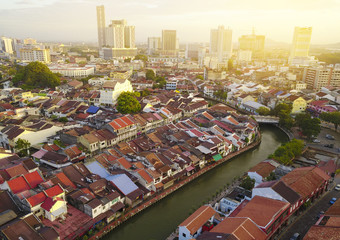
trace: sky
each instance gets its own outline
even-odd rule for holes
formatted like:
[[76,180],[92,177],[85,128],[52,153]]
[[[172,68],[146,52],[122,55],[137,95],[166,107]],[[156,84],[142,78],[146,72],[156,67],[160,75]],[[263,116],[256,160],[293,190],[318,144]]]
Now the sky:
[[96,6],[105,5],[106,25],[112,19],[126,19],[129,25],[136,26],[136,42],[146,42],[148,37],[160,37],[162,29],[177,30],[177,35],[181,43],[192,42],[209,42],[210,36],[210,29],[223,25],[233,30],[233,42],[237,42],[239,36],[251,33],[254,27],[256,34],[265,35],[269,39],[280,42],[291,43],[295,26],[313,27],[311,44],[327,44],[340,42],[340,0],[0,0],[0,36],[12,37],[21,39],[31,37],[41,41],[54,41],[67,42],[71,41],[86,42],[97,42]]

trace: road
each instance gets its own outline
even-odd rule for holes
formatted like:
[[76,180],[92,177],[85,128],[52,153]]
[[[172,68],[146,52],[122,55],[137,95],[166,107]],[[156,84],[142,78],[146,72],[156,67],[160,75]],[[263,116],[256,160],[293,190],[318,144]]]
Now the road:
[[338,183],[340,183],[340,178],[335,178],[334,182],[331,186],[331,190],[327,192],[323,195],[317,199],[315,200],[314,204],[299,216],[297,218],[293,223],[288,226],[286,230],[284,230],[278,238],[278,239],[283,240],[289,240],[291,236],[292,237],[294,233],[300,233],[302,239],[308,231],[312,225],[313,225],[318,221],[317,216],[320,211],[322,211],[326,212],[329,207],[332,206],[328,203],[333,197],[340,198],[340,191],[335,191],[334,186]]

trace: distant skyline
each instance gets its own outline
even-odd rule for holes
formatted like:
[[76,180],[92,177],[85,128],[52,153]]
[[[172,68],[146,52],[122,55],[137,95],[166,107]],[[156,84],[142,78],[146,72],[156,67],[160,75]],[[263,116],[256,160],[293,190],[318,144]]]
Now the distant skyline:
[[257,35],[265,35],[266,39],[270,39],[291,44],[295,26],[308,27],[313,27],[311,44],[328,44],[340,42],[339,24],[340,20],[340,0],[287,0],[283,1],[261,0],[256,1],[246,0],[233,1],[229,0],[189,0],[185,1],[173,0],[127,0],[121,1],[111,0],[0,0],[0,36],[19,38],[31,37],[41,41],[60,41],[97,42],[97,29],[96,6],[105,5],[106,25],[112,19],[126,19],[132,25],[136,26],[136,42],[147,42],[147,37],[160,37],[162,29],[177,30],[177,35],[181,43],[190,42],[209,42],[211,29],[222,25],[233,30],[233,42],[236,42],[241,35],[251,34],[253,26]]

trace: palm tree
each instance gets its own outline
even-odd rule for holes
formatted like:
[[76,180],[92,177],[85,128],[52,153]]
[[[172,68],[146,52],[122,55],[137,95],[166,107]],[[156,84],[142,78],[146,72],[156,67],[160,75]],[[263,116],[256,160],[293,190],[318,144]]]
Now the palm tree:
[[29,156],[29,149],[31,146],[30,142],[27,140],[19,138],[16,142],[15,149],[16,149],[21,152],[26,156]]

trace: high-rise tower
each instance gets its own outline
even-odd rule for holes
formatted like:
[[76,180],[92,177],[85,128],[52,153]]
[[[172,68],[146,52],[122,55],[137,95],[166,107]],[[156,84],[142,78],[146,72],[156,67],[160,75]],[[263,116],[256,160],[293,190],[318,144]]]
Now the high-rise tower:
[[225,29],[224,26],[219,26],[218,29],[211,29],[210,42],[210,52],[212,55],[216,55],[216,56],[220,62],[221,61],[226,58],[230,58],[232,53],[232,30],[228,29]]
[[98,43],[100,50],[105,44],[105,10],[103,5],[99,6],[97,6],[97,20],[98,38]]
[[306,58],[308,57],[310,44],[312,31],[312,27],[295,27],[292,45],[290,56],[290,60],[294,59],[295,58]]

